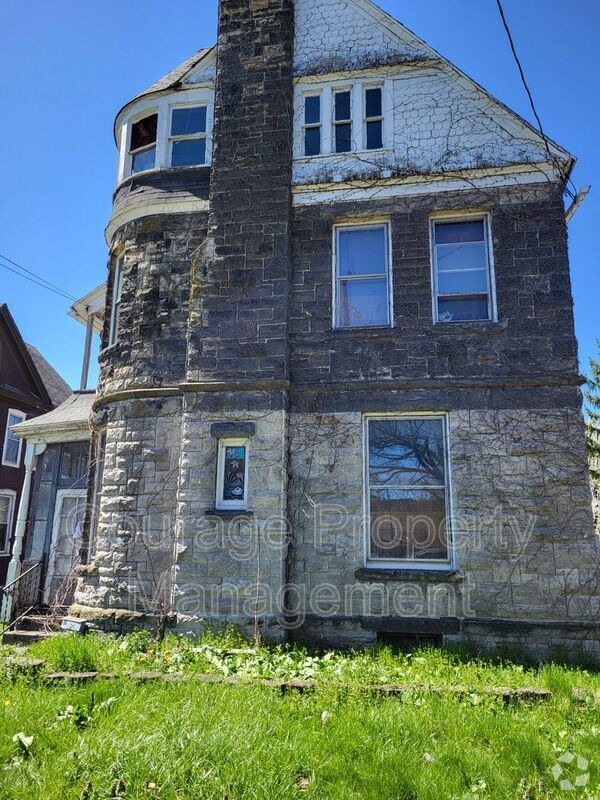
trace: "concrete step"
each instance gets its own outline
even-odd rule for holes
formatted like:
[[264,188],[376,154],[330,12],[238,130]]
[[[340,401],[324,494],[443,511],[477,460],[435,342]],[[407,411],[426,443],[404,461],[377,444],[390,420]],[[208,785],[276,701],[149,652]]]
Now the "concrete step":
[[18,629],[6,632],[2,634],[2,644],[28,644],[50,638],[59,634],[55,631],[29,630]]
[[60,628],[61,616],[57,617],[52,617],[41,614],[33,614],[23,617],[18,624],[19,630],[34,631],[58,630]]

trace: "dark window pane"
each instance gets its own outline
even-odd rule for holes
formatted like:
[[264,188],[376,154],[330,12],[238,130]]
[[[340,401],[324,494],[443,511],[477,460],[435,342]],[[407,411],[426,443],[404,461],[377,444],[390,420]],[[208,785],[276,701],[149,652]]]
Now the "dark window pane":
[[481,242],[463,243],[441,244],[436,245],[436,260],[438,271],[457,269],[487,269],[487,261],[485,244]]
[[460,298],[442,297],[438,298],[438,321],[443,322],[483,320],[489,319],[488,300],[487,296],[475,296]]
[[173,136],[184,135],[188,135],[206,132],[206,122],[207,110],[206,106],[200,106],[191,108],[173,109],[172,116],[171,133]]
[[444,430],[442,419],[388,419],[386,420],[370,420],[369,425],[369,482],[372,487],[376,485],[409,487],[416,486],[445,486]]
[[336,153],[351,151],[351,137],[352,127],[350,123],[348,124],[335,125]]
[[367,122],[367,150],[382,148],[382,121],[377,121],[375,122]]
[[319,126],[314,128],[309,128],[305,129],[305,155],[308,156],[316,155],[320,154],[321,148],[321,130]]
[[383,559],[432,560],[448,561],[448,546],[446,528],[446,506],[444,489],[418,489],[371,489],[370,494],[371,524],[371,558]]
[[381,88],[376,88],[374,89],[367,89],[365,93],[366,109],[366,117],[369,118],[382,116],[382,93]]
[[320,96],[314,94],[314,96],[305,96],[305,124],[313,124],[320,123],[321,119],[320,114]]
[[88,451],[89,447],[88,443],[82,442],[78,443],[68,443],[63,445],[59,473],[59,486],[62,488],[84,488],[86,480],[88,463]]
[[228,501],[243,501],[245,492],[245,476],[246,446],[225,446],[223,486],[223,500]]
[[133,123],[131,133],[131,143],[130,150],[133,151],[138,149],[156,143],[157,127],[158,114],[153,114],[137,122]]
[[132,156],[132,172],[135,173],[154,168],[155,164],[155,147],[151,147],[146,150],[140,151]]
[[5,449],[4,454],[4,460],[11,464],[17,464],[19,457],[19,440],[15,437],[9,433],[8,437],[6,441]]
[[389,320],[388,285],[387,279],[361,279],[340,281],[339,316],[340,325],[345,326],[387,325]]
[[12,498],[6,495],[0,495],[0,552],[9,552],[9,524],[11,513],[11,508]]
[[438,292],[441,294],[448,294],[487,293],[488,285],[488,278],[486,270],[474,270],[472,271],[448,272],[440,272],[438,275]]
[[335,93],[335,120],[349,120],[351,117],[351,96],[350,91],[345,91]]
[[338,236],[338,268],[340,276],[352,276],[372,274],[381,274],[386,272],[387,266],[386,250],[387,246],[387,231],[385,227],[348,230],[340,229]]
[[436,244],[440,244],[466,242],[475,242],[484,241],[484,221],[481,220],[450,223],[435,223],[435,240]]
[[206,139],[201,139],[184,140],[172,142],[172,150],[171,164],[173,167],[201,165],[205,163],[206,153]]

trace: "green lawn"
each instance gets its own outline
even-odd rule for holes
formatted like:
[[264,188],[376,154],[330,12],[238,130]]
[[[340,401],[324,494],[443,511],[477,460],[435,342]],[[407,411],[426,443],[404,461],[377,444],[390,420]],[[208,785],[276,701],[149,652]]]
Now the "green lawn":
[[[315,659],[300,651],[261,649],[257,654],[231,653],[239,642],[211,637],[196,645],[172,639],[159,647],[142,635],[122,640],[68,637],[32,647],[31,654],[45,656],[51,668],[112,668],[125,674],[139,668],[179,672],[190,677],[175,683],[136,684],[129,678],[78,685],[45,686],[40,679],[18,677],[1,662],[8,649],[0,652],[0,800],[98,800],[156,798],[163,800],[317,798],[397,800],[480,799],[600,798],[600,705],[592,695],[585,701],[572,698],[573,686],[600,693],[600,675],[553,665],[537,669],[428,650],[402,656],[387,650],[351,656],[334,653]],[[315,691],[301,694],[248,685],[208,685],[193,681],[193,673],[208,670],[218,674],[263,675],[269,677],[315,677],[320,684]],[[385,700],[364,691],[364,684],[392,680],[403,683],[470,686],[474,690],[462,698],[436,693],[417,693]],[[587,786],[563,792],[550,771],[564,751],[589,760]],[[549,687],[554,695],[546,702],[506,704],[477,690],[490,685]],[[579,769],[563,763],[565,778],[575,781]]]

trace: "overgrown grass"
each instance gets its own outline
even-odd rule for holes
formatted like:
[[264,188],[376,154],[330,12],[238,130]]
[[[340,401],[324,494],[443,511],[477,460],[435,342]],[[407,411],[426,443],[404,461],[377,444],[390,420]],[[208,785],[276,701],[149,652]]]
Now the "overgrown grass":
[[[11,668],[0,669],[0,800],[104,800],[154,798],[164,800],[274,800],[293,798],[348,800],[536,800],[572,797],[600,800],[600,770],[597,757],[600,741],[600,674],[554,665],[524,667],[502,659],[484,659],[460,652],[425,649],[399,654],[387,648],[356,654],[331,652],[316,657],[299,648],[251,648],[234,633],[206,635],[196,642],[171,636],[161,644],[142,631],[124,638],[66,635],[31,646],[28,654],[45,658],[49,669],[115,671],[124,675],[140,669],[180,673],[191,678],[177,683],[136,684],[127,679],[83,685],[46,686],[40,679],[17,677]],[[284,678],[315,678],[319,684],[314,692],[285,694],[257,685],[204,685],[191,680],[196,672]],[[465,685],[473,691],[463,696],[416,692],[386,700],[363,690],[370,683]],[[550,772],[565,751],[589,760],[587,785],[565,794]],[[552,690],[552,699],[542,703],[504,702],[479,690],[490,685],[546,687]],[[581,702],[571,695],[573,686],[598,693]],[[565,777],[576,781],[577,763],[562,765]],[[0,648],[0,660],[12,651]]]

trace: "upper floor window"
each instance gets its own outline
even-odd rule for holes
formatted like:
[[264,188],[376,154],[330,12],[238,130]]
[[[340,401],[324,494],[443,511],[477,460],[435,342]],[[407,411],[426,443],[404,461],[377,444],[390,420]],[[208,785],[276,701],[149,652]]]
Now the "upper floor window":
[[131,129],[130,154],[131,158],[131,172],[134,173],[155,168],[157,134],[158,114],[154,113],[137,121],[132,124]]
[[382,87],[365,88],[365,126],[366,150],[379,149],[383,147],[383,120],[382,97]]
[[218,446],[217,482],[216,495],[216,508],[223,510],[243,510],[248,508],[248,439],[220,439]]
[[304,96],[304,155],[309,156],[321,154],[321,94],[308,94]]
[[334,250],[335,272],[334,301],[334,327],[384,326],[391,324],[391,280],[390,257],[390,231],[388,223],[336,226],[334,230]]
[[113,282],[113,291],[108,344],[110,346],[114,344],[118,338],[119,322],[121,303],[123,267],[124,257],[120,256],[116,261],[115,266]]
[[352,150],[352,102],[350,90],[343,90],[334,92],[335,103],[334,108],[335,153],[349,152]]
[[449,487],[446,435],[446,418],[441,416],[386,416],[366,418],[366,446],[365,487],[369,526],[367,560],[385,565],[402,565],[423,568],[447,567],[450,562]]
[[23,440],[16,436],[16,434],[11,430],[11,426],[24,422],[26,418],[26,414],[17,410],[9,409],[7,417],[7,424],[3,449],[2,458],[2,466],[20,467]]
[[489,219],[485,216],[479,218],[471,217],[460,220],[436,220],[432,222],[434,303],[435,321],[440,322],[483,321],[494,319],[494,292],[489,240]]
[[202,165],[206,163],[207,135],[207,107],[203,105],[194,107],[173,108],[171,116],[170,138],[170,164],[174,167]]

